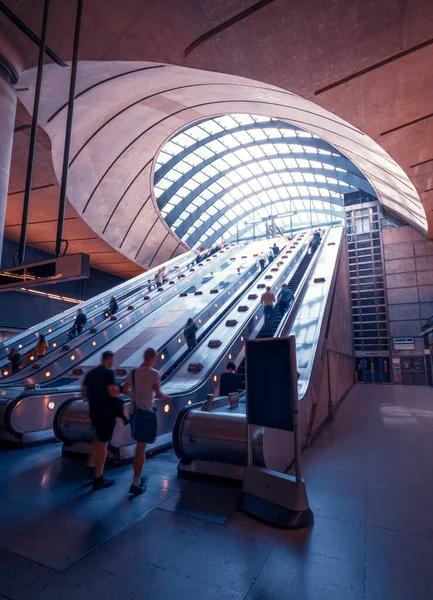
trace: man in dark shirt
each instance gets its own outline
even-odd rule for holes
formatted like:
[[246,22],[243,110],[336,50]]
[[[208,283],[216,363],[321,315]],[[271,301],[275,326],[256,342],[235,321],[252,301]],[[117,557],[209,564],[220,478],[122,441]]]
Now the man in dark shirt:
[[110,487],[115,483],[115,479],[108,479],[104,477],[103,472],[107,454],[108,444],[111,440],[115,428],[116,418],[119,414],[117,399],[120,392],[120,388],[116,380],[115,373],[112,368],[114,355],[112,351],[105,351],[102,355],[101,364],[87,373],[83,381],[82,394],[88,401],[91,421],[96,433],[93,451],[93,458],[95,469],[95,477],[93,485],[94,490]]
[[23,360],[22,362],[22,357],[20,353],[14,347],[8,357],[11,363],[11,370],[12,374],[16,373],[20,370]]
[[69,332],[68,336],[71,341],[75,336],[76,336],[81,334],[87,322],[87,318],[85,314],[82,309],[78,309],[73,326]]
[[279,254],[279,248],[276,244],[275,242],[272,248],[273,253],[275,257]]
[[188,318],[187,322],[184,329],[184,335],[187,345],[189,351],[191,351],[196,347],[197,343],[196,336],[198,329],[198,327],[192,318]]
[[243,389],[244,387],[243,383],[239,377],[235,372],[236,366],[233,362],[229,362],[226,367],[226,372],[221,375],[220,380],[220,388],[219,392],[220,396],[227,396],[231,393],[233,393]]
[[77,335],[80,335],[84,329],[85,326],[87,321],[87,318],[85,314],[82,309],[78,309],[78,313],[76,317],[76,321],[75,322],[77,331]]

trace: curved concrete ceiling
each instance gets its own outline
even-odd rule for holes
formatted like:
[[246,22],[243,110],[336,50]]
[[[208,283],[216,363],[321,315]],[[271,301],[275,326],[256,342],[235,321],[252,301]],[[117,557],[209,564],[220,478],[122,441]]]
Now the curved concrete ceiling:
[[[209,117],[232,113],[256,114],[276,118],[288,122],[320,137],[353,162],[367,178],[384,206],[423,233],[427,233],[427,223],[419,196],[406,174],[384,150],[363,132],[324,109],[290,92],[259,82],[229,75],[155,63],[135,62],[99,62],[87,61],[79,64],[68,190],[68,199],[91,228],[114,248],[143,267],[149,267],[182,252],[185,246],[162,219],[152,193],[154,160],[163,144],[176,133],[190,124]],[[44,87],[40,113],[40,123],[51,139],[54,168],[59,177],[61,168],[68,88],[70,69],[47,64],[44,75]],[[30,112],[32,107],[35,69],[31,69],[21,75],[19,98]]]

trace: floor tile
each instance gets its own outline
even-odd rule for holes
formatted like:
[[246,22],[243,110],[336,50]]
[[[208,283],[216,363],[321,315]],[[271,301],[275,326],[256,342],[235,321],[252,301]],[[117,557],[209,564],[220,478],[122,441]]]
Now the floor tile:
[[241,492],[239,490],[217,484],[202,482],[193,482],[185,481],[178,493],[165,502],[160,505],[161,509],[172,511],[189,516],[208,520],[223,523],[236,511],[238,505]]
[[247,596],[247,600],[308,600],[364,600],[364,567],[322,556],[309,553],[301,553],[295,554],[279,547],[275,547],[271,552],[263,568]]
[[407,533],[372,527],[367,527],[366,560],[366,567],[387,571],[398,574],[405,574],[422,579],[433,581],[433,539]]
[[315,521],[313,526],[305,529],[293,531],[281,531],[277,544],[287,548],[295,548],[303,551],[321,555],[364,566],[365,562],[365,526],[360,524],[331,518],[316,516]]
[[130,562],[123,560],[117,555],[104,550],[99,550],[76,563],[64,573],[51,572],[40,577],[11,596],[12,600],[78,600],[122,600],[128,597],[151,572],[155,569],[143,561]]
[[126,557],[146,560],[159,567],[176,572],[182,576],[195,577],[198,581],[213,586],[220,586],[229,591],[246,594],[263,565],[272,546],[270,543],[256,542],[229,534],[223,525],[189,517],[168,511],[157,509],[131,529],[124,532],[106,544],[106,549]]
[[216,585],[208,585],[198,580],[194,575],[190,576],[184,576],[170,570],[159,568],[155,568],[151,574],[141,583],[136,587],[126,600],[142,600],[149,597],[153,600],[166,600],[170,599],[183,600],[203,599],[210,600],[244,600],[244,594],[240,594]]
[[400,574],[386,570],[382,570],[366,568],[366,577],[365,600],[431,600],[433,597],[433,581],[424,578],[414,577],[409,573]]
[[28,560],[10,552],[0,549],[0,599],[2,594],[9,596],[17,590],[30,583],[39,577],[49,572],[47,568],[36,563]]
[[390,485],[384,482],[379,483],[375,482],[368,483],[367,519],[368,525],[388,529],[410,533],[433,538],[433,524],[432,495],[430,490],[425,486],[414,486],[406,480],[398,485]]

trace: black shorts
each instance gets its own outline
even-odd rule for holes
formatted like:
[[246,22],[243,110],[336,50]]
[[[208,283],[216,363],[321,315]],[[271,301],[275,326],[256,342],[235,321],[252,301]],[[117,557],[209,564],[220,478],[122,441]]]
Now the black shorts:
[[98,442],[105,443],[109,443],[111,440],[113,435],[116,422],[116,415],[91,415],[92,425],[96,433],[96,438]]

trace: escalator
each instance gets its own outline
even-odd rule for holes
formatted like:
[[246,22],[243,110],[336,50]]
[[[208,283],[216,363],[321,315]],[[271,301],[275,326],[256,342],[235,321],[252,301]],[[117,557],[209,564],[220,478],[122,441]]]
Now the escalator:
[[233,247],[219,256],[215,255],[211,261],[203,263],[201,267],[188,269],[180,273],[178,281],[172,280],[166,286],[158,288],[153,294],[147,295],[147,288],[143,293],[140,289],[139,295],[134,303],[125,302],[126,307],[110,319],[105,319],[96,327],[91,327],[87,329],[80,335],[64,344],[60,344],[48,354],[38,359],[7,379],[7,384],[2,384],[2,389],[8,387],[44,385],[52,388],[65,385],[70,375],[74,370],[78,371],[81,362],[95,353],[99,354],[102,347],[128,331],[132,326],[140,326],[140,322],[157,309],[173,298],[200,281],[207,274],[218,268],[222,264],[228,265],[232,255],[236,253],[237,249]]
[[[83,343],[92,345],[102,338],[96,349],[87,356],[80,357],[80,347],[70,350],[63,361],[72,374],[72,378],[62,377],[57,379],[58,385],[45,384],[34,390],[28,390],[14,398],[0,398],[0,437],[20,443],[30,443],[53,437],[52,425],[55,412],[66,400],[80,398],[81,387],[80,383],[85,371],[99,364],[100,351],[108,345],[115,352],[120,364],[117,370],[120,378],[125,377],[130,368],[141,364],[143,348],[151,343],[160,349],[161,370],[169,369],[185,348],[182,330],[187,314],[201,306],[196,316],[204,330],[224,310],[224,306],[236,298],[256,275],[257,268],[254,256],[256,250],[261,251],[260,243],[256,242],[246,249],[241,245],[214,260],[205,270],[194,274],[194,278],[183,279],[181,283],[166,291],[169,295],[163,303],[164,295],[155,296],[155,308],[142,316],[143,309],[132,310],[122,319],[114,321],[111,327],[96,333]],[[118,329],[137,312],[139,316],[137,323]],[[115,336],[106,337],[113,327],[116,332]],[[73,351],[74,361],[71,367],[72,357]]]
[[[1,366],[2,379],[0,387],[20,385],[20,381],[31,375],[39,360],[34,350],[38,334],[44,333],[48,342],[48,350],[42,361],[46,362],[46,356],[56,354],[65,346],[74,347],[85,336],[92,332],[92,330],[106,328],[110,323],[108,305],[108,300],[116,290],[118,306],[117,319],[122,315],[126,314],[130,306],[145,305],[156,296],[160,295],[170,284],[161,288],[151,281],[149,282],[149,276],[145,277],[134,278],[133,283],[127,284],[126,283],[95,298],[87,301],[74,308],[57,315],[56,319],[50,319],[34,327],[33,333],[21,334],[8,340],[8,346],[0,351],[0,355],[13,347],[19,351],[22,356],[23,363],[19,372],[14,374],[8,358]],[[190,255],[168,268],[168,275],[172,285],[189,274],[188,264],[192,261]],[[83,309],[88,319],[84,332],[74,340],[70,340],[68,334],[74,322],[75,315],[73,313],[79,308]]]
[[[8,355],[11,349],[15,348],[24,356],[34,348],[39,332],[44,332],[50,343],[49,351],[68,341],[66,333],[73,322],[78,305],[71,308],[8,339],[6,344],[0,343],[0,361],[2,374],[6,370],[11,373]],[[92,327],[105,320],[109,301],[112,295],[116,296],[121,311],[130,303],[145,295],[157,292],[157,287],[154,280],[157,270],[164,265],[160,266],[138,276],[83,302],[78,306],[85,311],[88,318],[87,329]],[[189,265],[193,262],[194,255],[191,251],[164,264],[171,278],[175,279],[181,274],[187,273]],[[63,335],[60,339],[56,338]]]
[[[285,315],[281,311],[280,306],[277,302],[273,310],[271,319],[267,322],[265,321],[263,326],[255,337],[263,339],[273,337]],[[307,251],[296,269],[286,287],[295,295],[299,287],[312,260],[313,256]],[[241,361],[236,371],[236,372],[245,386],[245,356]]]
[[[302,233],[280,253],[278,260],[273,263],[255,280],[250,288],[245,287],[242,295],[211,330],[204,335],[200,345],[191,352],[164,381],[163,391],[171,396],[170,402],[157,400],[159,418],[158,425],[158,437],[153,448],[159,447],[167,440],[171,441],[171,431],[177,415],[183,407],[204,399],[208,393],[214,393],[218,386],[219,376],[225,369],[225,362],[232,354],[238,354],[244,346],[244,339],[260,325],[262,317],[262,309],[256,288],[260,291],[270,280],[276,285],[285,281],[296,268],[307,250],[306,233]],[[88,413],[88,409],[83,401],[73,401],[59,410],[55,418],[57,436],[64,442],[65,453],[86,451],[84,445],[93,439]],[[133,451],[133,443],[128,429],[123,427],[118,423],[110,449],[111,457],[118,459],[127,458],[129,452]],[[128,401],[125,409],[130,410]]]
[[[339,352],[346,362],[344,373],[333,369],[327,353],[331,319],[339,320],[338,312],[332,313],[336,296],[341,306],[350,306],[349,290],[344,265],[348,262],[342,259],[342,228],[333,228],[325,234],[321,248],[310,260],[310,265],[301,276],[291,308],[281,321],[274,333],[275,338],[295,335],[298,373],[298,393],[300,401],[300,435],[303,444],[327,416],[330,403],[339,399],[353,383],[353,357]],[[228,399],[218,398],[210,403],[199,403],[182,409],[176,421],[173,432],[173,444],[179,460],[179,474],[187,476],[213,476],[241,480],[247,460],[245,402],[233,409],[228,406]],[[293,434],[274,429],[256,428],[253,433],[253,448],[254,464],[282,472],[288,469],[293,459]],[[333,332],[338,345],[340,334]],[[267,398],[265,402],[272,402],[272,398]]]

